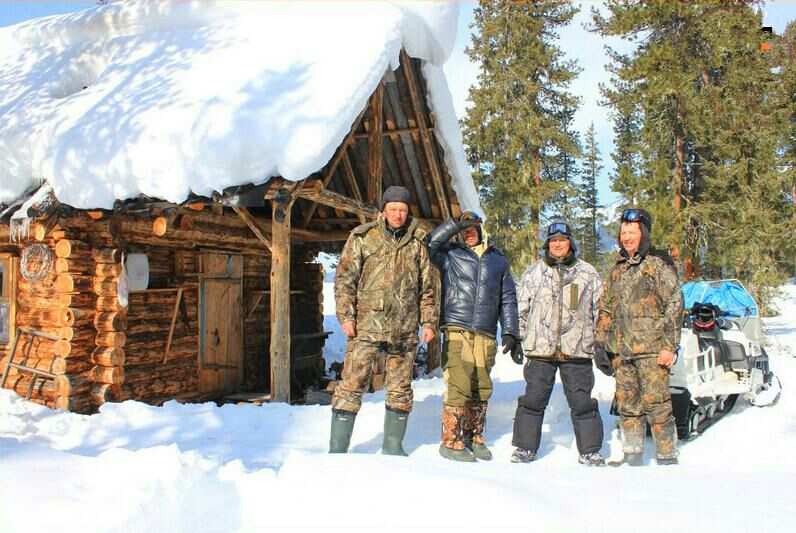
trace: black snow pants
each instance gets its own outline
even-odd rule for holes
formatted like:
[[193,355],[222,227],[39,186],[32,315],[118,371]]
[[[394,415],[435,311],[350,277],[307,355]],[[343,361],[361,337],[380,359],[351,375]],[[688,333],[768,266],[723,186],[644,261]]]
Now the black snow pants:
[[603,426],[597,401],[590,396],[595,380],[591,360],[571,360],[567,361],[534,359],[527,359],[524,369],[524,376],[526,383],[525,395],[519,397],[515,418],[512,444],[516,447],[536,452],[540,444],[544,412],[548,404],[554,384],[556,371],[560,370],[564,390],[569,406],[578,450],[580,454],[597,452],[601,449],[603,440]]

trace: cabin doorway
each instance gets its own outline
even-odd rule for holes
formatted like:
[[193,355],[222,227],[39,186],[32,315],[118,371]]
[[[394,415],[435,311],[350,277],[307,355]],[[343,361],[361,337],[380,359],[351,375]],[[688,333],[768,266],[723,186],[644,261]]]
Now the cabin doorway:
[[240,390],[243,379],[243,353],[242,278],[243,272],[241,255],[214,252],[202,254],[200,276],[200,340],[199,363],[199,389],[202,394],[209,396],[229,394]]

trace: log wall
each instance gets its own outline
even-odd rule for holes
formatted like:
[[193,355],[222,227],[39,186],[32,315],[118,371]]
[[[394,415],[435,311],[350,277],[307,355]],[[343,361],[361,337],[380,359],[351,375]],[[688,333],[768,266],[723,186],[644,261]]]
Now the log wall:
[[[29,242],[4,247],[16,251],[33,242],[45,242],[54,254],[53,268],[44,280],[32,284],[19,276],[17,298],[17,325],[36,328],[58,336],[59,341],[40,340],[20,342],[18,350],[30,350],[30,365],[58,374],[55,382],[38,382],[32,400],[50,406],[89,414],[108,401],[137,400],[155,404],[171,398],[190,399],[198,397],[199,323],[199,258],[203,251],[234,250],[243,253],[244,391],[270,390],[270,301],[269,288],[270,257],[255,236],[242,231],[237,217],[203,213],[170,220],[160,236],[151,233],[155,217],[94,220],[79,212],[42,227],[35,227]],[[315,333],[323,330],[323,266],[305,262],[314,254],[309,246],[296,248],[291,277],[291,333]],[[120,307],[117,297],[123,254],[146,253],[150,265],[149,290],[130,293],[128,308]],[[31,376],[12,370],[7,385],[24,396]],[[183,289],[168,356],[166,352],[177,293],[176,289]],[[0,371],[6,367],[7,353],[0,360]]]
[[[22,354],[28,354],[26,365],[53,373],[57,378],[53,381],[38,380],[31,400],[48,406],[82,412],[90,412],[93,408],[91,393],[94,366],[92,355],[95,336],[94,321],[96,313],[96,297],[92,292],[94,262],[87,242],[72,238],[68,239],[60,227],[55,225],[47,235],[41,234],[41,242],[47,245],[54,254],[54,260],[48,275],[40,281],[29,281],[20,275],[17,279],[16,325],[30,327],[58,337],[55,341],[22,335],[19,339],[15,361],[22,362]],[[24,395],[32,378],[30,374],[11,369],[6,387]],[[0,361],[0,368],[4,369],[10,355],[10,346]],[[26,241],[17,246],[19,252],[34,241]]]

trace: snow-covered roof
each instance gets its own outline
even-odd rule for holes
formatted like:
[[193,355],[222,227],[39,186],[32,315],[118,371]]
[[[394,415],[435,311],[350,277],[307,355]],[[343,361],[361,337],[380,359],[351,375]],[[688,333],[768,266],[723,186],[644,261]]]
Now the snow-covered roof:
[[429,102],[458,200],[464,209],[478,209],[478,199],[465,159],[451,98],[441,67],[453,49],[458,15],[456,2],[188,2],[157,0],[125,0],[71,14],[47,17],[0,29],[0,204],[12,202],[44,179],[61,202],[80,208],[111,208],[115,200],[145,195],[179,203],[193,193],[204,196],[234,185],[263,183],[274,175],[297,181],[322,168],[331,158],[388,68],[396,69],[402,46],[410,56],[423,59]]

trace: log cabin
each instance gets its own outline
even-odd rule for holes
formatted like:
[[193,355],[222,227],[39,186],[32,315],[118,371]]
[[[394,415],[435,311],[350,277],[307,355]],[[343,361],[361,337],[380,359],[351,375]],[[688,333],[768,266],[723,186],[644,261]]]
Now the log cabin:
[[140,194],[117,193],[112,205],[71,205],[72,192],[58,184],[58,169],[16,198],[0,197],[0,361],[3,386],[50,407],[85,413],[95,412],[103,403],[135,400],[156,404],[173,399],[184,401],[251,399],[301,403],[307,390],[317,385],[324,372],[323,267],[314,260],[320,251],[339,253],[351,229],[378,216],[382,190],[391,185],[405,185],[412,195],[411,215],[430,228],[465,209],[478,209],[477,196],[463,158],[463,148],[441,69],[423,52],[414,57],[402,46],[365,98],[354,106],[341,140],[333,137],[324,141],[334,147],[320,165],[300,176],[267,175],[259,179],[221,180],[213,191],[191,192],[179,201]]

